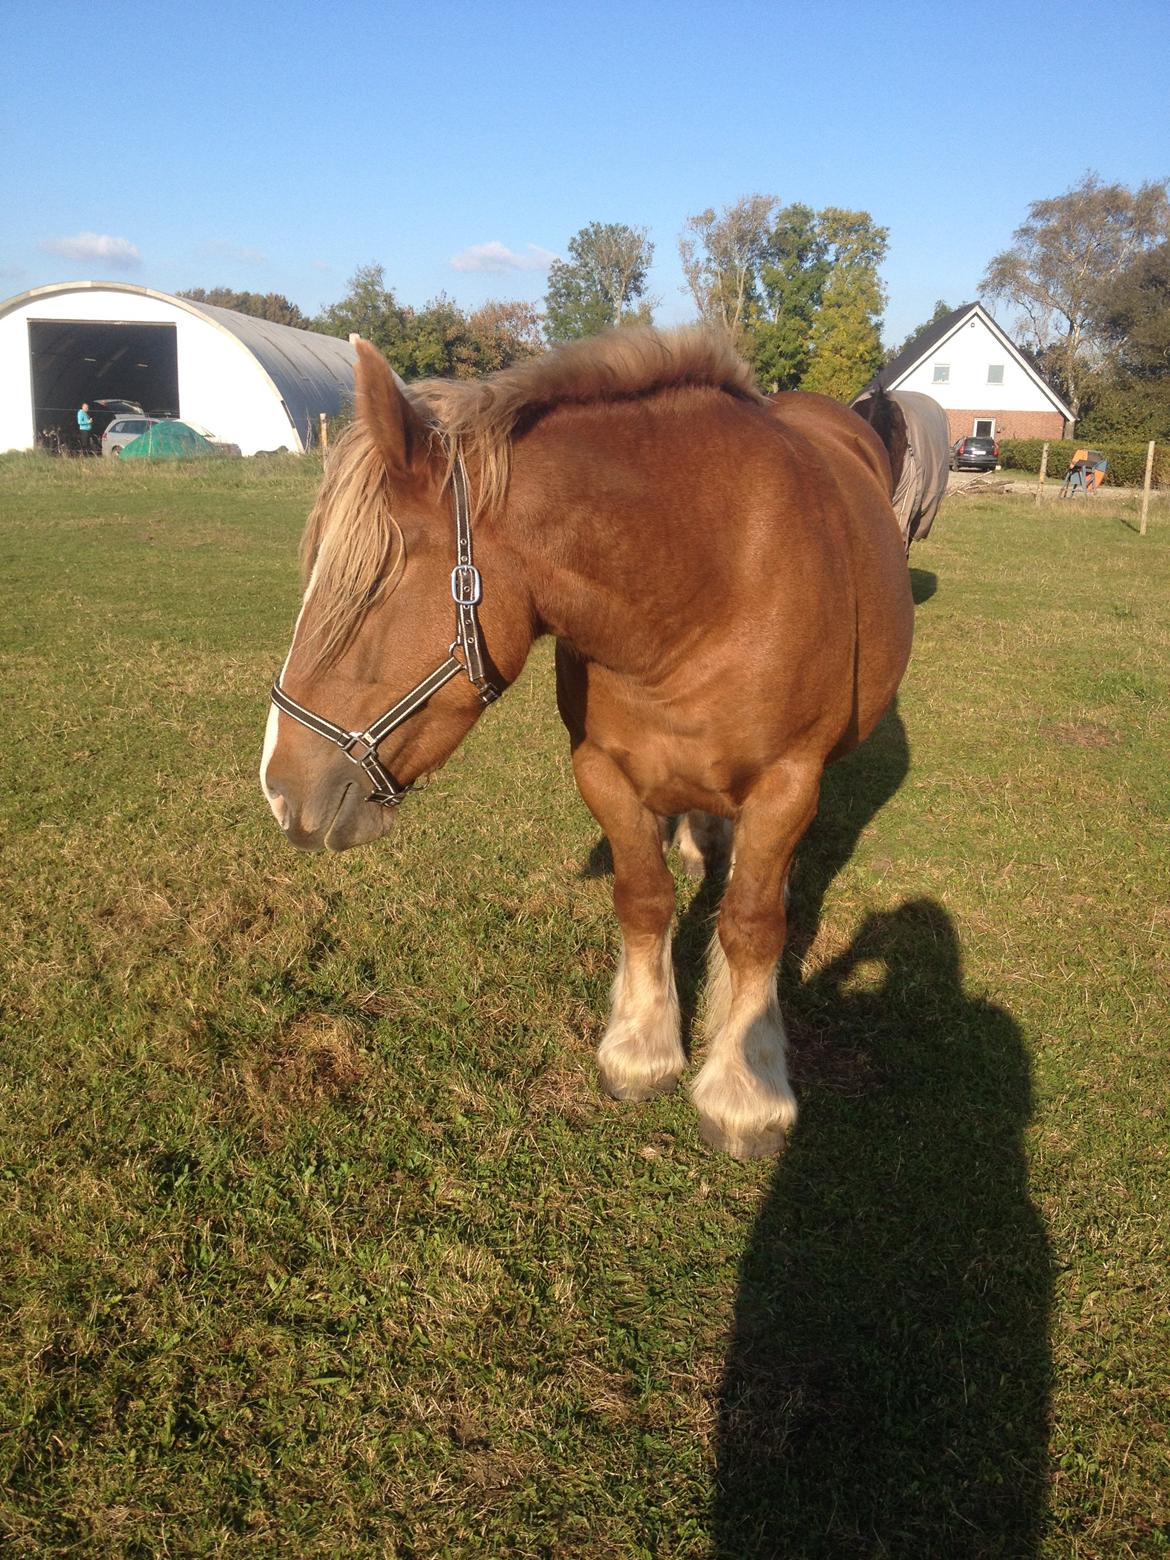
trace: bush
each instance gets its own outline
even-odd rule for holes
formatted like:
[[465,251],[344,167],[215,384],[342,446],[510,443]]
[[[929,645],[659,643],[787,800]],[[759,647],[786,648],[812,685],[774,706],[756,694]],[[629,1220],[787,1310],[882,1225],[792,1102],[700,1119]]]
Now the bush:
[[[1076,450],[1092,447],[1100,450],[1107,460],[1106,485],[1139,487],[1143,484],[1148,443],[1103,441],[1064,440],[1049,441],[1048,476],[1064,477]],[[1000,442],[1000,459],[1004,468],[1038,473],[1044,441],[1037,439],[1007,439]],[[1170,445],[1156,445],[1152,478],[1153,487],[1170,488]]]

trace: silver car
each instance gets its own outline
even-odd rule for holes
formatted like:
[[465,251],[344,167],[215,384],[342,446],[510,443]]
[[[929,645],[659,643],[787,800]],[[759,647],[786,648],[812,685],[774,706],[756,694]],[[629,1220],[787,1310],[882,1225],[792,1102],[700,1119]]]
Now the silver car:
[[119,457],[122,449],[162,419],[139,415],[139,416],[117,416],[108,426],[101,437],[102,456]]

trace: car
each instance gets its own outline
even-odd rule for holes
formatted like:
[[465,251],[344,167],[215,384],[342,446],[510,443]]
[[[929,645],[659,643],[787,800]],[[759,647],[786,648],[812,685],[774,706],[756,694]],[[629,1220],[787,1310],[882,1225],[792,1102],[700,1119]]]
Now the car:
[[98,399],[90,403],[93,435],[99,440],[110,423],[124,416],[145,416],[144,408],[137,403],[128,400],[113,398],[115,399]]
[[966,436],[954,442],[951,448],[949,467],[955,471],[966,469],[989,471],[997,470],[999,454],[999,444],[994,438],[980,436]]
[[113,457],[120,456],[122,449],[162,419],[137,414],[130,416],[120,415],[110,422],[101,437],[102,456]]

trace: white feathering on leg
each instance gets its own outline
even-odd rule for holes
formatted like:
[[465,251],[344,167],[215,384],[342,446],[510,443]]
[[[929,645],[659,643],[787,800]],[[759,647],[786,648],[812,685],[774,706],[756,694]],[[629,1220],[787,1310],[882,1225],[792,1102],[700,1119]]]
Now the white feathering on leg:
[[680,1013],[671,957],[671,938],[668,930],[652,955],[635,956],[624,943],[612,992],[610,1021],[598,1051],[598,1065],[607,1090],[621,1100],[641,1100],[672,1088],[686,1065],[680,1037]]

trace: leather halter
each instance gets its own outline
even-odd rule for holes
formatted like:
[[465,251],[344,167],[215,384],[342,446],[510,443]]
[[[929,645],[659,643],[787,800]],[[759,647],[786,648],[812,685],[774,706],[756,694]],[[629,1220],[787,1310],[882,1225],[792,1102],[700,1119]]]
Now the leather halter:
[[271,692],[271,701],[277,708],[340,748],[351,762],[363,769],[374,786],[367,800],[388,807],[400,804],[414,785],[401,786],[379,761],[376,750],[383,739],[425,705],[435,692],[460,673],[466,674],[485,706],[499,697],[502,691],[486,674],[484,648],[476,609],[482,598],[482,580],[472,561],[472,539],[466,470],[461,452],[456,446],[452,475],[456,563],[450,574],[451,595],[456,609],[456,636],[449,648],[448,658],[400,700],[362,731],[349,731],[320,716],[290,697],[276,679]]

